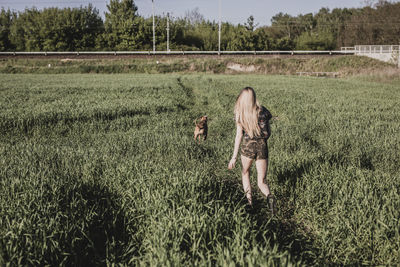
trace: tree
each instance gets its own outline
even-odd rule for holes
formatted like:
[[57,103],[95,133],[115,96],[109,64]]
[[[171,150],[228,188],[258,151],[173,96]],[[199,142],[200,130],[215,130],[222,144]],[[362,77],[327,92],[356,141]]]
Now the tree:
[[288,14],[284,14],[281,12],[274,16],[273,16],[271,20],[273,28],[274,27],[280,27],[283,32],[284,32],[288,39],[290,39],[294,36],[292,35],[295,22],[294,23],[295,18]]
[[189,10],[185,12],[185,19],[188,23],[189,24],[194,26],[200,24],[205,21],[205,19],[203,15],[200,12],[198,7],[195,8],[191,10]]
[[255,37],[254,39],[255,45],[255,50],[271,50],[272,48],[272,39],[271,39],[267,30],[268,29],[264,27],[262,28],[257,28],[254,33]]
[[259,24],[255,24],[255,21],[253,16],[251,14],[247,20],[247,23],[245,25],[246,29],[252,32],[253,32],[258,25]]
[[11,27],[13,19],[13,14],[8,8],[7,12],[4,8],[1,9],[0,18],[0,51],[5,51],[10,50],[14,48],[12,44],[10,39]]
[[103,30],[103,23],[96,9],[90,3],[87,7],[58,9],[60,8],[46,8],[40,11],[35,8],[27,9],[23,12],[13,15],[12,24],[10,27],[10,40],[14,48],[19,51],[63,51],[90,50],[95,48],[96,44],[96,38]]
[[143,32],[139,32],[139,29],[144,30],[140,26],[139,22],[144,22],[136,15],[137,7],[132,0],[110,0],[110,2],[107,6],[108,11],[105,15],[105,25],[104,23],[105,31],[103,38],[104,38],[104,42],[109,49],[122,50],[133,50],[139,48],[139,44],[143,43]]
[[47,51],[64,51],[87,50],[94,49],[96,45],[95,41],[97,36],[103,32],[103,23],[96,9],[90,4],[86,7],[74,8],[66,8],[62,9],[56,8],[49,8],[42,11],[40,15],[40,35],[44,41],[43,42],[43,49]]
[[15,20],[11,26],[11,41],[17,51],[38,51],[42,50],[43,46],[43,41],[40,35],[40,24],[39,26],[40,18],[39,20],[40,12],[34,7],[30,9],[25,9],[25,11],[19,13],[15,16]]
[[391,44],[398,44],[400,41],[400,3],[393,3],[385,1],[380,1],[373,6],[368,6],[361,9],[352,10],[352,14],[346,22],[344,30],[341,34],[340,38],[345,40],[344,42],[346,46],[361,45],[365,44],[367,45],[374,44],[378,45]]
[[329,32],[326,31],[322,32],[304,32],[302,35],[297,38],[296,43],[296,49],[301,50],[333,50],[335,47],[335,41],[332,34]]

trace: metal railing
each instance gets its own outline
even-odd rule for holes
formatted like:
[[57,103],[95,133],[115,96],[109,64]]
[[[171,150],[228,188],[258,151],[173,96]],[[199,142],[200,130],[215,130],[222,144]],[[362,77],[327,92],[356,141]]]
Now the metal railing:
[[381,53],[379,54],[388,53],[392,54],[393,52],[398,53],[398,52],[400,49],[400,45],[358,45],[354,47],[355,53],[356,54],[367,54],[365,53],[372,54],[372,53],[376,54]]
[[28,52],[0,52],[0,55],[7,55],[45,56],[49,56],[53,55],[58,56],[62,56],[96,55],[344,55],[382,53],[398,53],[400,50],[400,45],[357,45],[353,47],[343,47],[339,50],[320,51],[314,50],[299,50],[283,51],[279,50],[275,51],[271,50],[261,51],[192,51],[140,51],[74,51],[62,52],[50,51]]
[[352,47],[341,47],[341,51],[350,51],[354,52],[355,48],[354,46]]
[[321,51],[308,51],[304,50],[284,51],[219,51],[221,52],[215,51],[82,51],[60,52],[41,51],[39,52],[0,52],[0,55],[11,55],[18,56],[16,55],[37,56],[48,56],[55,55],[62,56],[97,55],[340,55],[355,54],[354,49],[352,50],[343,50]]

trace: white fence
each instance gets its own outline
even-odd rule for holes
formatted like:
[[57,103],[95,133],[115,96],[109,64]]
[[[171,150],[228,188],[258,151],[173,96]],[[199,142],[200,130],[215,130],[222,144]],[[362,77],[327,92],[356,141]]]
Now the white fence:
[[394,64],[396,64],[400,67],[400,45],[358,45],[354,47],[354,54],[357,55],[370,57],[376,59]]
[[400,46],[398,45],[358,45],[354,47],[354,50],[356,54],[375,53],[373,54],[381,53],[379,54],[388,53],[392,54],[393,52],[398,53]]

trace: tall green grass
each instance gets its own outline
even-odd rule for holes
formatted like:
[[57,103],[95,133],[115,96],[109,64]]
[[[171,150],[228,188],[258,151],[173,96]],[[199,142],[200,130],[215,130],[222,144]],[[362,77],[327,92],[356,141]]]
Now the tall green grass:
[[[84,75],[0,75],[0,265],[105,265],[109,264],[138,265],[264,265],[383,264],[396,265],[400,260],[399,135],[398,83],[383,84],[352,79],[329,79],[282,76],[166,75]],[[232,108],[239,90],[246,86],[254,87],[261,102],[280,118],[272,124],[273,135],[270,139],[270,163],[267,180],[278,200],[278,215],[271,218],[261,193],[256,193],[255,210],[245,211],[246,200],[241,189],[239,162],[235,171],[227,171],[227,165],[232,152],[235,129]],[[200,145],[193,142],[193,120],[204,113],[210,117],[208,140]]]

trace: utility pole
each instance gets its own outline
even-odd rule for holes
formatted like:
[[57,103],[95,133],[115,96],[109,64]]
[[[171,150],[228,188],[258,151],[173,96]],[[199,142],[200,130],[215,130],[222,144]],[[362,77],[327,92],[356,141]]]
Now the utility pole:
[[153,21],[153,54],[155,54],[155,25],[154,10],[154,0],[152,0],[152,5]]
[[171,52],[170,51],[169,46],[169,11],[167,14],[167,53]]
[[219,0],[219,27],[218,42],[218,55],[220,55],[221,49],[221,0]]

